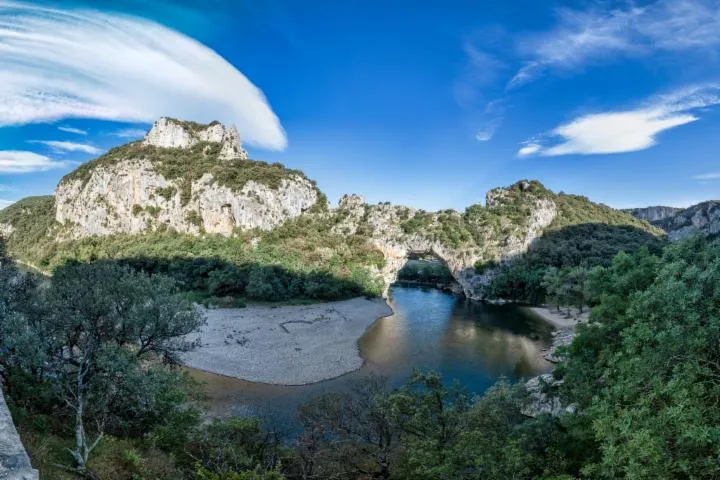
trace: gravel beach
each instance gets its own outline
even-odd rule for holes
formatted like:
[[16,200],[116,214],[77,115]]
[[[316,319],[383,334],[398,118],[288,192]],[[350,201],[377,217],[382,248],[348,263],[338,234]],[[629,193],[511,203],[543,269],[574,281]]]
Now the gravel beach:
[[[358,348],[358,340],[370,325],[380,318],[393,313],[383,299],[354,298],[349,300],[311,305],[278,307],[258,306],[236,309],[206,309],[207,323],[199,334],[201,347],[183,355],[183,363],[192,368],[255,382],[282,385],[303,385],[337,377],[360,368],[364,364]],[[189,337],[198,339],[198,333]]]
[[574,339],[577,325],[588,321],[590,313],[588,308],[581,314],[575,309],[571,309],[566,312],[560,312],[556,309],[552,309],[548,307],[529,307],[529,310],[540,317],[547,322],[553,325],[556,329],[553,333],[553,340],[552,345],[548,350],[543,353],[543,357],[554,364],[561,360],[556,354],[558,347],[569,345]]

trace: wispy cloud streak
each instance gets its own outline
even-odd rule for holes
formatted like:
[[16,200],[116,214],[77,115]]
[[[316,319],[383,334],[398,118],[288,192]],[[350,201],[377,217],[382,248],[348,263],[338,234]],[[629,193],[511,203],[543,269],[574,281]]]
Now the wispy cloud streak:
[[110,135],[120,138],[142,138],[147,133],[145,130],[133,128],[127,128],[125,129],[121,129],[110,133]]
[[29,143],[42,144],[57,152],[80,152],[90,154],[98,154],[103,152],[103,150],[93,145],[66,141],[56,141],[34,140]]
[[0,150],[0,173],[26,173],[52,170],[66,167],[74,164],[74,162],[62,161],[57,161],[43,155],[28,151]]
[[66,126],[60,126],[59,125],[58,130],[68,133],[71,133],[81,135],[86,135],[89,133],[85,130]]
[[714,0],[660,0],[640,7],[629,1],[624,8],[609,10],[596,9],[587,11],[564,9],[558,11],[558,26],[550,31],[523,37],[519,44],[519,51],[527,60],[508,83],[508,88],[512,89],[532,81],[549,70],[571,70],[581,68],[588,63],[630,56],[643,56],[662,51],[669,52],[696,52],[720,46],[720,3]]
[[125,15],[82,9],[66,10],[11,1],[0,0],[0,105],[0,126],[52,121],[65,118],[85,118],[148,123],[163,115],[202,121],[216,120],[236,124],[247,144],[281,150],[286,146],[286,138],[279,121],[261,91],[233,66],[212,50],[191,38],[154,22]]

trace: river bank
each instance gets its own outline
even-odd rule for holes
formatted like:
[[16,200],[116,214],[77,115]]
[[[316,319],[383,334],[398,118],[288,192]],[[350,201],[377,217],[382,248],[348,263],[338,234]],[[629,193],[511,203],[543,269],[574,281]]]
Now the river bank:
[[183,355],[183,364],[196,369],[249,381],[278,385],[304,385],[334,378],[359,369],[363,364],[357,341],[378,318],[391,315],[392,311],[383,299],[356,298],[348,300],[311,305],[278,307],[264,306],[254,306],[232,309],[206,309],[207,323],[198,334],[191,335],[190,339],[200,338],[200,347]]
[[582,313],[574,308],[569,308],[563,311],[555,308],[545,307],[525,307],[535,315],[554,326],[556,330],[552,332],[553,338],[552,345],[547,350],[543,352],[543,358],[553,363],[557,363],[560,359],[557,355],[557,351],[560,347],[568,345],[572,342],[575,336],[577,325],[588,321],[590,313],[587,307]]

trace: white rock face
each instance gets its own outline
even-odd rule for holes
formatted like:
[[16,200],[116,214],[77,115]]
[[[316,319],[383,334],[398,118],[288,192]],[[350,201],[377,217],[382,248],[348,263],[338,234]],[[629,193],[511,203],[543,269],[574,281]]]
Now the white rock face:
[[690,207],[680,211],[671,217],[665,219],[657,224],[667,231],[669,240],[673,242],[682,240],[691,236],[699,234],[708,236],[712,235],[716,235],[720,233],[720,201],[708,201]]
[[200,142],[222,143],[219,159],[248,159],[247,152],[242,148],[238,131],[235,127],[226,127],[218,122],[207,125],[199,125],[163,117],[156,122],[143,140],[143,144],[164,148],[187,149]]
[[10,236],[15,230],[14,226],[10,224],[0,223],[0,238],[6,238]]
[[574,413],[577,409],[576,405],[565,405],[561,402],[556,393],[546,394],[543,390],[547,388],[556,390],[564,381],[555,379],[552,373],[535,376],[525,383],[525,388],[529,395],[530,402],[521,413],[526,416],[534,418],[542,414],[549,414],[554,417],[557,417],[564,413]]
[[[191,198],[187,204],[182,203],[180,182],[168,180],[153,170],[151,162],[144,160],[125,160],[109,167],[98,166],[85,184],[80,180],[62,181],[56,191],[56,220],[68,228],[72,238],[121,233],[133,234],[167,228],[183,233],[198,234],[202,231],[230,236],[235,228],[243,230],[258,228],[269,230],[298,215],[314,205],[318,199],[318,192],[310,181],[299,175],[291,175],[276,189],[249,180],[239,192],[215,182],[211,174],[207,174],[191,184]],[[232,168],[243,168],[241,163]]]

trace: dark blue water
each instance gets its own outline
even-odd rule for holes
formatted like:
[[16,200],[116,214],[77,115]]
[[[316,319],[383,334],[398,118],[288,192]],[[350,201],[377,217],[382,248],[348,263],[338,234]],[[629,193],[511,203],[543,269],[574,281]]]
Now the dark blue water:
[[366,364],[359,370],[339,378],[304,386],[278,386],[259,384],[201,372],[193,372],[194,376],[204,382],[211,399],[211,412],[218,415],[242,415],[249,414],[276,418],[293,416],[297,407],[315,395],[349,388],[352,383],[372,373],[387,377],[390,387],[396,387],[406,382],[416,368],[433,370],[441,373],[448,383],[457,378],[471,393],[482,393],[501,376],[517,379],[536,375],[549,370],[551,365],[542,359],[540,352],[550,344],[552,327],[525,310],[514,306],[493,306],[461,299],[435,289],[392,286],[388,302],[395,314],[375,322],[360,340],[358,345]]
[[406,381],[415,368],[439,371],[447,381],[458,379],[473,393],[481,393],[501,376],[513,378],[532,376],[548,369],[549,365],[541,357],[541,350],[549,344],[552,327],[515,306],[493,306],[461,299],[435,289],[410,288],[393,286],[389,303],[395,314],[380,320],[371,326],[360,342],[360,350],[370,369],[389,378],[392,385],[398,385]]

